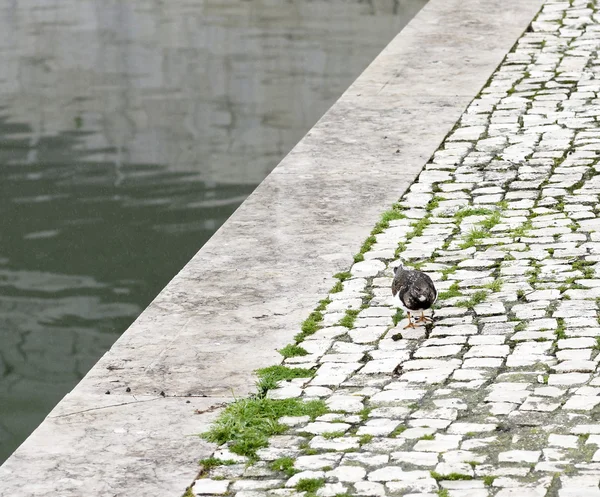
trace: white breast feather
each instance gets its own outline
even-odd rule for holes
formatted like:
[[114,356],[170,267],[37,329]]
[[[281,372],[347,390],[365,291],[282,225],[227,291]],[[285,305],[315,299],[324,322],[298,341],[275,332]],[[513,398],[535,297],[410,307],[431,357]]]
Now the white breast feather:
[[400,308],[406,312],[408,311],[408,310],[404,305],[400,299],[399,295],[401,295],[398,293],[394,296],[393,297],[394,305],[399,308]]

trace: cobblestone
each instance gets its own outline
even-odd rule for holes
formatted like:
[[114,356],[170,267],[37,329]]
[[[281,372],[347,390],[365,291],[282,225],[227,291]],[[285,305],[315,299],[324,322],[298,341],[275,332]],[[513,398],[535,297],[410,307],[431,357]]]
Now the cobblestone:
[[[547,0],[535,21],[472,103],[395,210],[397,219],[381,224],[373,240],[322,307],[319,329],[300,344],[310,355],[285,359],[288,366],[306,364],[317,371],[314,377],[282,382],[268,393],[269,398],[323,399],[334,416],[281,418],[290,435],[307,440],[292,446],[272,440],[270,446],[257,451],[258,461],[241,478],[235,466],[211,469],[195,482],[193,492],[198,495],[233,493],[238,497],[289,496],[302,478],[323,481],[315,495],[494,497],[600,496],[600,424],[597,411],[600,399],[598,300],[600,296],[600,71],[600,12],[594,2]],[[407,320],[396,313],[390,293],[393,268],[400,261],[429,273],[440,292],[431,324],[405,331]],[[293,476],[269,469],[268,463],[283,456],[293,458]],[[351,325],[341,327],[348,312],[355,312]]]

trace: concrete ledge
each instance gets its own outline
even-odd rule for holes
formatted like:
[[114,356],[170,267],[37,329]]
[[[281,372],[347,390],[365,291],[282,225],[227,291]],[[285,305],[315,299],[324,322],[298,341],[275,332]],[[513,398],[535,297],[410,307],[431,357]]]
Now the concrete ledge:
[[198,473],[197,461],[212,449],[193,434],[203,431],[222,403],[254,390],[253,370],[280,361],[276,349],[289,342],[304,318],[333,285],[332,274],[348,268],[354,254],[382,212],[404,192],[538,10],[542,0],[431,0],[166,288],[68,396],[0,469],[0,497],[55,495],[66,497],[86,495],[166,497],[179,496]]

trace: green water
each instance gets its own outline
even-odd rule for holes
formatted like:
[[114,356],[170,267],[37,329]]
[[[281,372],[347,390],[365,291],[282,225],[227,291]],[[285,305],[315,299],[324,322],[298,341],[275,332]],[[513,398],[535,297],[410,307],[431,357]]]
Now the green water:
[[261,1],[255,0],[169,1],[68,0],[53,2],[7,2],[0,7],[0,462],[6,459],[119,336],[169,280],[183,266],[423,4],[425,0],[317,0]]

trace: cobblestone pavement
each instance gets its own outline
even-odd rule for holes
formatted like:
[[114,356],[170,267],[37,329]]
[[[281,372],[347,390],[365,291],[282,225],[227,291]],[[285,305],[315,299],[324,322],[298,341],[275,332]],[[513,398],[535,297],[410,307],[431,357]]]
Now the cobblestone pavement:
[[[339,275],[341,280],[311,319],[318,324],[315,334],[304,333],[299,346],[307,352],[284,359],[285,366],[315,370],[314,377],[282,381],[266,395],[273,399],[323,399],[331,412],[311,420],[305,415],[280,419],[290,430],[270,438],[270,445],[257,451],[258,459],[247,465],[247,459],[221,447],[214,457],[237,463],[206,469],[188,492],[199,495],[228,493],[240,497],[291,496],[305,492],[325,497],[343,494],[371,496],[406,495],[413,497],[539,497],[547,495],[566,497],[600,496],[600,397],[598,304],[600,297],[600,225],[598,201],[600,192],[600,59],[600,12],[588,1],[549,2],[468,109],[407,193],[375,229],[348,274]],[[430,274],[440,291],[432,325],[410,330],[393,307],[390,288],[394,268],[399,259]],[[281,472],[272,462],[291,457],[293,465]]]

